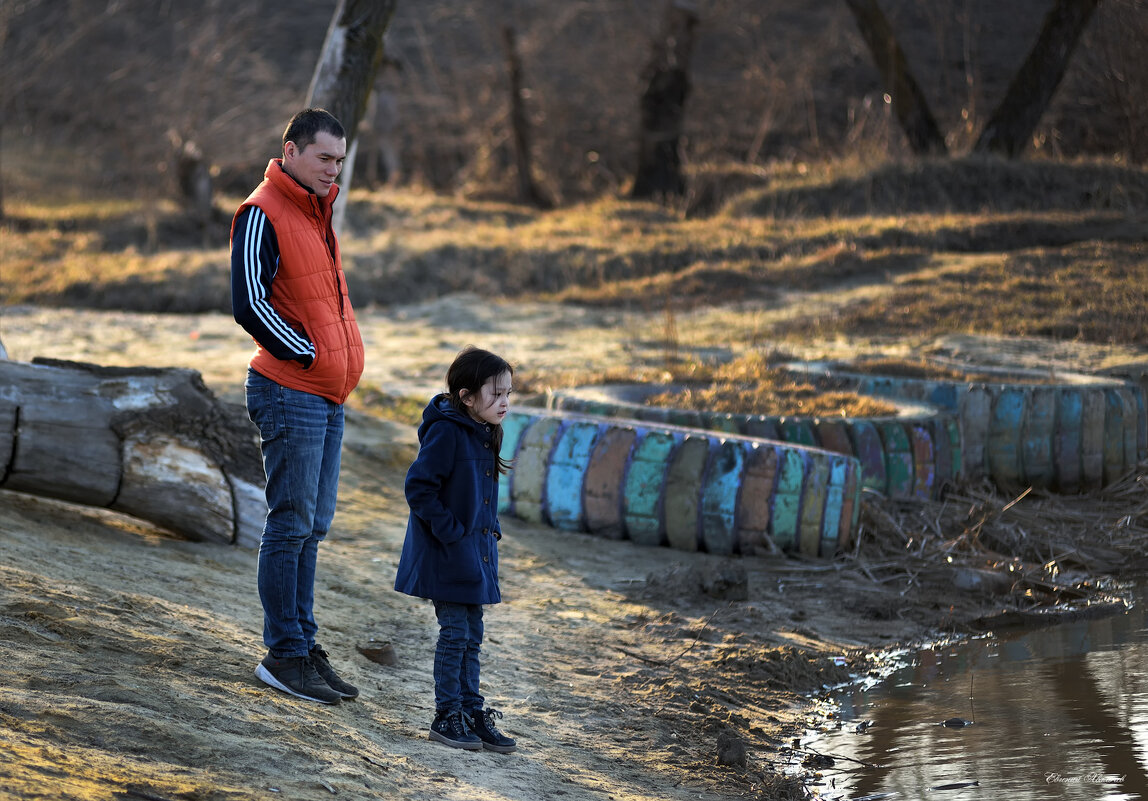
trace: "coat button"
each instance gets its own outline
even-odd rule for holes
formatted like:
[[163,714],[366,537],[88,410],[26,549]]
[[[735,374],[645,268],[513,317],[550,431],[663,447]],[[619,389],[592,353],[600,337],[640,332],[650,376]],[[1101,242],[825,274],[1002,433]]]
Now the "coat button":
[[488,477],[490,477],[492,473],[490,469],[487,469],[485,472],[485,476]]
[[489,534],[489,528],[484,528],[482,532],[484,534]]
[[485,499],[484,500],[484,505],[489,505],[489,498]]
[[484,448],[488,449],[490,448],[490,444],[488,442],[484,442],[483,445]]
[[483,556],[483,560],[485,563],[489,563],[489,557],[487,556]]

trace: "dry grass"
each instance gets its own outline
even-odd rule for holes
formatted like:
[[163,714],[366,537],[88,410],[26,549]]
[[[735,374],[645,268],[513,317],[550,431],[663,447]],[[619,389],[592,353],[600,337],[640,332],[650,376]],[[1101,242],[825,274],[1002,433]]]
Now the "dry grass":
[[[768,357],[755,351],[724,365],[717,365],[709,369],[683,370],[694,383],[708,376],[708,384],[655,395],[646,400],[649,405],[744,414],[757,414],[773,416],[864,417],[892,415],[896,413],[896,407],[878,399],[795,376],[784,369],[772,366]],[[683,380],[679,375],[674,380]]]
[[993,373],[973,368],[967,369],[943,364],[923,358],[909,358],[903,359],[877,356],[854,359],[844,368],[844,372],[917,379],[948,381],[997,383],[1005,380],[1015,384],[1045,384],[1056,383],[1061,380],[1055,373],[1022,369]]
[[0,224],[0,250],[4,255],[4,269],[0,271],[0,295],[6,304],[30,303],[39,305],[186,313],[230,308],[226,224],[217,219],[209,231],[202,231],[182,219],[175,204],[137,197],[125,198],[96,192],[87,194],[71,189],[51,199],[31,201],[26,194],[5,202],[6,217]]
[[[670,357],[662,366],[601,370],[536,370],[515,377],[515,392],[528,403],[550,390],[595,384],[674,383],[691,385],[679,392],[658,394],[648,399],[647,404],[736,413],[781,416],[835,416],[858,417],[889,415],[896,413],[896,407],[872,397],[859,395],[825,380],[817,382],[801,379],[773,365],[794,358],[785,352],[755,351],[724,364],[687,356]],[[414,425],[420,421],[425,399],[391,395],[374,385],[360,384],[349,401],[351,407],[383,418]]]
[[1059,248],[1032,248],[978,260],[970,266],[908,278],[875,302],[845,309],[832,318],[802,321],[784,326],[778,332],[785,335],[823,337],[846,331],[859,335],[924,335],[959,332],[1075,339],[1100,343],[1141,343],[1148,340],[1148,263],[1143,242],[1088,241]]
[[[738,171],[725,189],[713,186],[715,170],[702,171],[714,200],[703,218],[694,207],[675,209],[611,198],[545,212],[503,203],[457,199],[411,190],[355,191],[343,243],[351,292],[359,304],[417,302],[452,290],[671,312],[724,304],[782,305],[790,292],[878,284],[890,287],[880,298],[833,314],[779,325],[761,334],[771,339],[968,332],[1076,338],[1097,342],[1144,342],[1148,331],[1144,221],[1148,213],[1148,178],[1145,171],[1102,164],[1064,164],[956,160],[864,168],[856,162]],[[190,229],[171,205],[73,192],[53,200],[36,199],[30,187],[15,180],[0,234],[6,262],[0,281],[5,302],[182,312],[229,309],[227,227],[235,199],[222,200],[209,231]]]
[[353,410],[363,412],[379,418],[393,421],[416,427],[421,421],[423,412],[427,402],[426,397],[401,396],[389,394],[376,385],[361,381],[348,400],[348,406]]
[[[525,396],[553,387],[616,381],[683,382],[693,386],[686,394],[660,402],[748,413],[863,416],[884,413],[854,394],[828,394],[836,388],[788,386],[762,364],[733,364],[724,375],[715,365],[679,352],[676,315],[702,306],[780,307],[792,292],[881,285],[883,291],[815,316],[778,319],[755,333],[755,341],[781,344],[854,337],[920,338],[955,333],[1030,335],[1104,343],[1148,342],[1148,271],[1143,232],[1148,209],[1148,179],[1143,171],[1096,164],[1005,163],[955,160],[864,168],[856,161],[735,171],[723,186],[712,169],[697,174],[707,196],[680,210],[610,198],[546,212],[503,203],[450,198],[421,191],[355,191],[343,240],[349,284],[357,304],[409,302],[456,290],[633,309],[663,315],[664,325],[649,338],[664,342],[665,362],[613,376],[587,369],[526,375],[519,389]],[[71,185],[53,200],[33,199],[35,185],[15,180],[0,238],[5,262],[0,289],[5,302],[171,312],[230,311],[227,228],[235,198],[221,200],[216,218],[206,232],[188,225],[171,204],[79,191]],[[401,401],[363,390],[359,402],[404,419],[415,413]]]
[[895,406],[855,393],[835,391],[822,391],[813,385],[771,380],[767,375],[760,383],[725,383],[697,389],[689,388],[674,392],[661,393],[646,399],[649,405],[740,414],[811,417],[845,417],[849,418],[887,416],[896,412]]

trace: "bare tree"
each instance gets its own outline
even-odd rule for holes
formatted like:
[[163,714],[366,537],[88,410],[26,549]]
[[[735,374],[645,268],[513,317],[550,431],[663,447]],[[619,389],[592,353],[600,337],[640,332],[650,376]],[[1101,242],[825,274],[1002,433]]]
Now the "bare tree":
[[385,58],[376,84],[370,95],[364,118],[360,121],[358,133],[359,150],[362,155],[360,166],[366,166],[365,185],[369,188],[374,188],[383,183],[398,183],[401,178],[402,165],[396,141],[396,132],[398,128],[399,105],[396,93],[381,79],[387,68],[393,68],[401,71],[401,63]]
[[516,169],[517,198],[520,202],[546,208],[552,205],[538,187],[534,180],[531,147],[530,123],[525,103],[525,96],[522,84],[522,63],[518,50],[514,28],[506,25],[503,30],[503,36],[510,86],[510,117]]
[[685,194],[686,184],[682,170],[681,141],[685,112],[685,105],[690,89],[689,63],[694,41],[693,32],[700,19],[692,0],[672,0],[668,3],[662,35],[654,43],[652,56],[645,70],[647,86],[641,99],[640,126],[637,169],[631,196],[637,198],[680,196]]
[[890,99],[892,107],[914,153],[921,155],[945,154],[947,150],[944,138],[925,98],[909,67],[907,59],[888,21],[875,0],[845,0],[872,55]]
[[[51,57],[61,46],[57,41],[54,48],[44,45],[38,49],[37,55],[42,58],[16,60],[16,70],[5,70],[0,81],[0,143],[4,132],[4,120],[8,118],[15,100],[20,97],[35,68],[45,69],[51,62]],[[31,0],[22,4],[7,2],[0,3],[0,53],[4,53],[9,44],[9,36],[14,19],[21,13],[28,13],[40,6],[40,0]],[[0,221],[5,220],[3,181],[0,177]],[[71,42],[63,42],[65,49]]]
[[[2,49],[6,32],[6,11],[0,11],[0,49]],[[2,177],[2,171],[0,171],[0,223],[5,219],[3,182]],[[2,154],[3,128],[3,116],[0,114],[0,154]],[[0,103],[0,109],[4,105]]]
[[[311,82],[306,106],[325,108],[343,124],[348,136],[348,153],[340,180],[341,188],[347,193],[351,188],[357,143],[356,132],[364,115],[377,72],[384,59],[383,37],[396,7],[397,0],[339,0],[334,14]],[[341,228],[346,206],[345,200],[335,210],[334,226],[337,232]]]
[[1100,0],[1058,0],[1046,16],[1037,41],[1011,83],[1004,97],[984,127],[974,147],[974,152],[992,152],[1014,158],[1024,150],[1062,79],[1073,51]]

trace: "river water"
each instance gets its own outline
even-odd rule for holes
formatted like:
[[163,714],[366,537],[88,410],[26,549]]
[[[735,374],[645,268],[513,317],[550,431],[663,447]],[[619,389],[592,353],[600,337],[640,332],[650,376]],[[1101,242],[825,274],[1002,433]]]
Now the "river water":
[[811,732],[800,742],[805,763],[819,763],[818,793],[824,799],[1006,799],[1016,801],[1055,799],[1119,801],[1148,798],[1148,635],[1145,612],[1145,585],[1134,590],[1129,611],[1097,620],[1068,623],[1027,633],[974,639],[905,654],[902,665],[877,684],[850,687],[830,699],[840,729]]

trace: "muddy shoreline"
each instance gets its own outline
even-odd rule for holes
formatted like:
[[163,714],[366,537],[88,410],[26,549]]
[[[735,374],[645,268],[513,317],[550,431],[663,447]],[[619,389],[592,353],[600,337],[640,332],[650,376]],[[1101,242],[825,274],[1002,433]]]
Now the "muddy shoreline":
[[[9,691],[0,709],[0,786],[14,798],[137,798],[200,799],[360,797],[534,799],[542,797],[641,799],[800,797],[800,781],[778,777],[792,758],[792,739],[819,721],[812,700],[826,688],[876,669],[874,655],[993,625],[1026,622],[1011,594],[968,584],[961,568],[901,554],[905,544],[862,537],[855,552],[836,560],[691,554],[557,531],[507,518],[501,552],[505,602],[489,611],[483,677],[490,702],[506,714],[503,728],[521,744],[517,755],[459,755],[424,738],[433,702],[429,668],[434,632],[430,608],[390,590],[407,514],[400,484],[415,447],[413,428],[354,412],[348,422],[339,512],[321,557],[316,606],[325,648],[363,692],[361,700],[329,709],[296,701],[262,687],[252,672],[261,652],[254,552],[176,540],[142,523],[106,512],[0,491],[0,621],[5,659],[0,675]],[[657,363],[656,318],[540,304],[498,308],[458,295],[422,306],[360,314],[370,358],[366,380],[395,394],[430,394],[456,350],[472,342],[504,352],[523,370]],[[5,310],[3,340],[13,360],[42,356],[103,364],[192,367],[221,398],[239,400],[249,345],[225,315],[171,316],[28,309]],[[1048,362],[1052,346],[967,339],[949,344],[1016,363],[1022,357]],[[1096,370],[1136,355],[1111,349],[1071,350],[1058,343],[1061,361]],[[684,348],[718,347],[718,317],[679,321]],[[810,343],[804,357],[844,357],[850,349],[897,350],[888,343]],[[380,666],[359,653],[369,644],[390,643],[396,664]],[[752,341],[728,312],[720,335],[727,342]]]

